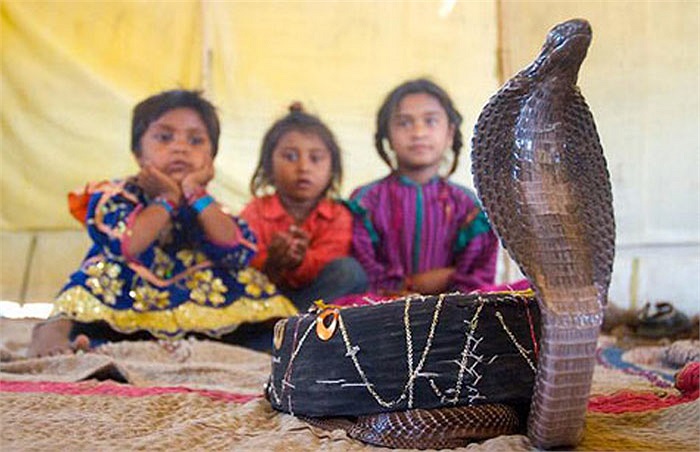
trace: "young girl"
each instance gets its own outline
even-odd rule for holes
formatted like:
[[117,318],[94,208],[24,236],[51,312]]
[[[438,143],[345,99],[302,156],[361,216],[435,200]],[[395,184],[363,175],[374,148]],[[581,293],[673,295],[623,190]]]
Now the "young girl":
[[[346,207],[327,196],[336,193],[341,183],[342,173],[340,149],[331,131],[320,119],[304,112],[299,103],[290,106],[289,114],[275,122],[264,137],[259,162],[251,182],[251,192],[255,197],[245,208],[241,214],[258,238],[258,253],[252,262],[253,266],[265,272],[295,304],[301,310],[305,310],[316,300],[331,301],[343,295],[362,292],[366,289],[367,279],[360,265],[349,256],[351,244],[352,218]],[[274,189],[274,194],[264,194],[263,190]]]
[[[52,319],[35,328],[30,349],[31,356],[66,352],[76,348],[85,348],[105,340],[153,338],[178,338],[188,333],[200,333],[216,337],[230,332],[232,341],[256,340],[240,331],[256,329],[249,324],[295,314],[295,309],[264,276],[246,266],[256,250],[254,237],[243,222],[227,213],[205,189],[214,175],[213,161],[218,149],[219,121],[214,107],[194,91],[172,90],[147,98],[133,109],[131,147],[140,169],[138,175],[124,179],[88,185],[85,190],[70,197],[73,214],[85,224],[93,244],[81,266],[71,277],[56,299]],[[240,324],[248,324],[235,331]]]
[[[466,188],[446,180],[456,169],[462,146],[462,135],[459,129],[462,118],[445,91],[428,79],[406,81],[388,94],[378,113],[375,145],[380,156],[392,171],[384,178],[356,189],[353,193],[349,204],[355,216],[353,235],[353,253],[369,276],[371,292],[382,294],[397,294],[409,292],[432,294],[456,290],[468,292],[493,284],[499,243],[474,195]],[[452,163],[445,178],[438,174],[449,148],[452,152]],[[393,152],[391,156],[385,149],[385,140]]]

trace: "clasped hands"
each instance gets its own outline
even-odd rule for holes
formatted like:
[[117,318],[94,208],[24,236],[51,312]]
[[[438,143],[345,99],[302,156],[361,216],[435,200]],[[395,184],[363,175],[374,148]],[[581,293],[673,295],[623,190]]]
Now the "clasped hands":
[[268,271],[272,273],[279,273],[286,270],[292,270],[300,265],[306,254],[310,240],[308,234],[296,225],[291,225],[288,230],[274,234],[268,247],[268,256],[265,264]]

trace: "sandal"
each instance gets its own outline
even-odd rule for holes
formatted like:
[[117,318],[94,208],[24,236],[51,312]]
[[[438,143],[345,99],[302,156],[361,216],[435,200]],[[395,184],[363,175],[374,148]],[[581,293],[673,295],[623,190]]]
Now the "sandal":
[[672,304],[668,302],[657,302],[653,306],[647,302],[639,312],[638,317],[639,322],[636,331],[637,336],[656,339],[666,337],[672,337],[687,330],[691,327],[691,323],[688,317],[680,311],[676,310]]

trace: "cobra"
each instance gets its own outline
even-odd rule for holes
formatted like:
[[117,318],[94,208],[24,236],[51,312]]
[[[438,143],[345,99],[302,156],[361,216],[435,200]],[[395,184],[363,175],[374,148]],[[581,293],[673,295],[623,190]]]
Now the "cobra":
[[[593,34],[587,20],[574,19],[553,27],[536,59],[512,78],[487,102],[475,126],[472,144],[472,173],[482,204],[503,245],[531,283],[535,294],[514,294],[515,304],[498,300],[508,294],[478,296],[450,294],[414,302],[411,297],[397,301],[403,308],[403,324],[396,323],[396,301],[383,306],[363,307],[353,312],[342,310],[318,314],[317,337],[341,347],[322,356],[310,356],[306,362],[312,370],[299,370],[305,347],[311,348],[311,331],[302,318],[290,320],[277,330],[276,344],[280,344],[267,393],[274,407],[303,416],[320,426],[345,428],[349,435],[369,443],[393,447],[441,448],[458,446],[471,441],[517,432],[520,414],[514,403],[526,395],[530,405],[526,413],[527,434],[534,446],[547,448],[576,445],[581,439],[595,361],[595,352],[611,277],[614,254],[615,229],[610,180],[593,117],[576,83]],[[370,345],[350,336],[344,317],[354,317],[390,332],[386,339],[405,338],[406,379],[403,387],[386,368],[395,369],[398,356],[378,341]],[[448,365],[438,339],[453,333],[454,371],[443,371]],[[324,400],[308,404],[308,387],[335,398],[348,395],[348,401]],[[519,369],[519,379],[489,368],[506,361]],[[352,363],[337,373],[323,367],[323,362],[338,354],[337,363]],[[391,398],[379,392],[380,383],[385,380],[402,389]],[[479,319],[491,319],[495,326],[477,335]],[[387,353],[378,363],[366,364],[359,357]],[[527,340],[528,318],[536,323],[532,342]],[[325,372],[349,377],[329,380],[313,374]],[[328,419],[335,412],[344,416],[357,408],[358,417]],[[327,392],[326,386],[343,386],[342,390]],[[536,300],[537,309],[529,309],[529,300]],[[419,354],[413,349],[417,343],[424,344]],[[429,388],[432,398],[418,388]],[[361,386],[360,392],[353,392],[352,385]],[[532,367],[532,379],[528,379],[528,366]]]
[[484,108],[476,124],[472,145],[472,169],[476,186],[485,209],[503,244],[534,287],[542,314],[542,350],[528,422],[528,435],[535,446],[544,448],[575,445],[581,438],[595,361],[594,355],[611,277],[614,255],[615,227],[610,180],[605,159],[592,115],[577,85],[578,72],[587,52],[592,36],[590,24],[583,19],[574,19],[558,25],[551,30],[540,54],[533,63],[506,83]]

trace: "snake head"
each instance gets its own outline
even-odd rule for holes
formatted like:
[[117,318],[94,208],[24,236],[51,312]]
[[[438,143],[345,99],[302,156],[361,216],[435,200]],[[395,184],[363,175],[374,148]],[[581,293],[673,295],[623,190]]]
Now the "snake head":
[[575,85],[580,66],[586,56],[592,37],[592,31],[589,23],[583,19],[572,19],[555,26],[550,30],[538,56],[526,71],[529,76],[539,78],[556,76],[566,79]]

